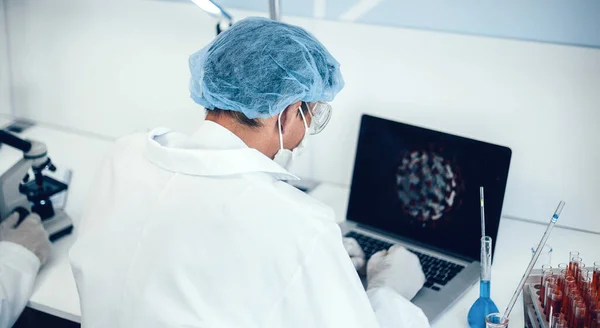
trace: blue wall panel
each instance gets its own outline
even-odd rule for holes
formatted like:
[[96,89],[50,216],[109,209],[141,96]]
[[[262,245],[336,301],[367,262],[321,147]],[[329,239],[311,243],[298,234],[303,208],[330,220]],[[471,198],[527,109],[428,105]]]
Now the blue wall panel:
[[[469,0],[384,0],[356,20],[363,23],[424,29],[545,42],[592,47],[600,47],[600,0],[505,0],[499,1]],[[281,0],[283,14],[295,16],[313,16],[314,0]],[[268,0],[216,0],[225,7],[261,11],[268,11]],[[358,0],[326,0],[326,19],[339,19],[340,15],[360,1]]]

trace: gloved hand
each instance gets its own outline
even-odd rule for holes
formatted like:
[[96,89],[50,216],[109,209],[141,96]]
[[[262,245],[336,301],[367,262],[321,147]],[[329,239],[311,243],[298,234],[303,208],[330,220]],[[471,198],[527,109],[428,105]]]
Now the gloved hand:
[[48,234],[42,225],[40,217],[34,213],[30,214],[21,222],[19,226],[15,227],[19,219],[19,214],[15,212],[3,221],[0,224],[0,241],[6,241],[21,245],[29,250],[39,258],[41,265],[45,264],[51,250],[51,244],[48,238]]
[[367,290],[379,287],[388,287],[395,291],[408,300],[411,300],[423,286],[426,281],[420,262],[417,256],[402,246],[398,245],[394,245],[388,250],[383,250],[376,253],[370,258],[367,264]]
[[363,271],[366,261],[365,254],[358,242],[353,238],[343,237],[343,244],[356,270],[359,272]]

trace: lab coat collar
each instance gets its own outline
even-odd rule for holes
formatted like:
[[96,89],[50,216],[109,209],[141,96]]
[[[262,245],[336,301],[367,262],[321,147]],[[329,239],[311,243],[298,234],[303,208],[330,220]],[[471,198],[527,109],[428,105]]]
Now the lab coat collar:
[[257,150],[248,147],[245,143],[229,130],[218,124],[210,121],[205,121],[197,132],[192,137],[172,131],[166,128],[157,128],[148,133],[145,146],[145,157],[154,164],[168,171],[200,176],[223,176],[257,172],[265,173],[278,180],[300,180],[294,175]]

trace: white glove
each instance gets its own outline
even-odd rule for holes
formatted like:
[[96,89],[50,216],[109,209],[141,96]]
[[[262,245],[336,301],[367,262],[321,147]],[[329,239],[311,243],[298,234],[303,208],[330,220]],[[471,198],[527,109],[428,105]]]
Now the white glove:
[[40,217],[36,213],[29,214],[15,229],[15,226],[19,219],[19,214],[15,212],[3,221],[0,225],[0,241],[6,241],[21,245],[29,250],[39,258],[41,266],[45,263],[51,251],[51,245],[48,238],[48,234],[42,225]]
[[390,249],[377,252],[370,258],[367,264],[367,290],[379,287],[387,287],[393,290],[408,300],[411,300],[423,286],[426,281],[420,262],[417,256],[402,246],[398,245],[393,245]]
[[356,270],[359,272],[363,270],[366,262],[365,254],[363,250],[357,241],[353,238],[343,237],[343,244]]

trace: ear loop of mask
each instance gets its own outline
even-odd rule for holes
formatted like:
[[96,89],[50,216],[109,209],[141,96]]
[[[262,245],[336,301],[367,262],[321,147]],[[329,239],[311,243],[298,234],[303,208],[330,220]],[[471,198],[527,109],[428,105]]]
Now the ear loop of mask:
[[278,125],[279,133],[280,149],[284,149],[283,143],[283,139],[282,128],[280,119],[283,112],[281,112],[278,117]]
[[304,114],[302,109],[300,107],[299,109],[300,115],[302,116],[303,122],[305,126],[305,133],[308,133],[309,132],[309,128]]
[[[314,114],[313,116],[312,111],[309,106],[308,103],[304,102],[302,104],[304,105],[311,118],[311,124],[313,124],[314,118]],[[309,131],[311,131],[310,135],[311,134],[313,134],[311,130],[311,128],[309,125]],[[314,130],[313,128],[312,130]]]
[[[279,133],[280,149],[284,149],[283,142],[283,138],[281,122],[280,120],[283,113],[284,112],[281,112],[278,117],[278,127]],[[302,117],[304,125],[305,125],[305,133],[307,133],[309,132],[309,128],[304,114],[301,108],[299,108],[300,113]]]

